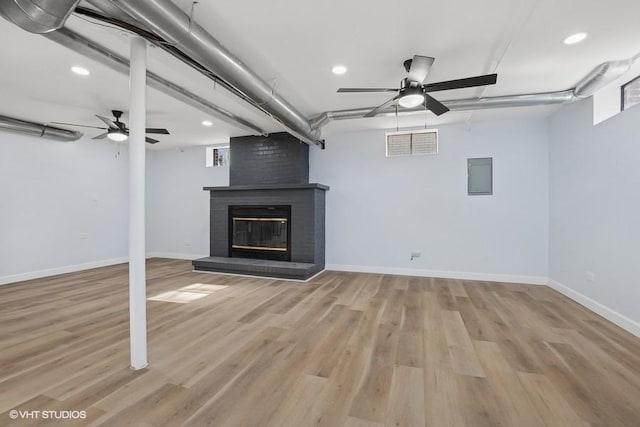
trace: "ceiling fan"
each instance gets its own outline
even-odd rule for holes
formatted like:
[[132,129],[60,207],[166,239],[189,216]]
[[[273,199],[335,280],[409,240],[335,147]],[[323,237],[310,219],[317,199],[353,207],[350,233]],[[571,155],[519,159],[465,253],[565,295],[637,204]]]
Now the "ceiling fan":
[[342,93],[387,92],[397,92],[397,95],[369,112],[363,117],[374,117],[395,103],[404,108],[412,108],[422,105],[439,116],[450,110],[443,104],[428,94],[431,92],[496,84],[498,74],[492,74],[453,80],[424,84],[427,75],[435,59],[427,56],[414,55],[412,59],[405,60],[403,64],[408,75],[401,82],[400,89],[392,88],[339,88],[337,92]]
[[[115,120],[114,120],[98,115],[95,116],[107,125],[107,128],[102,127],[82,125],[69,123],[57,122],[52,122],[52,123],[64,125],[101,129],[106,132],[92,138],[93,139],[101,139],[108,138],[114,141],[119,142],[125,141],[128,138],[129,130],[125,123],[120,121],[120,118],[124,112],[117,110],[112,110],[112,115],[114,116]],[[170,134],[168,130],[163,128],[146,128],[145,133],[152,134],[161,134],[168,135]],[[158,140],[149,137],[145,137],[145,142],[152,144],[159,142]]]

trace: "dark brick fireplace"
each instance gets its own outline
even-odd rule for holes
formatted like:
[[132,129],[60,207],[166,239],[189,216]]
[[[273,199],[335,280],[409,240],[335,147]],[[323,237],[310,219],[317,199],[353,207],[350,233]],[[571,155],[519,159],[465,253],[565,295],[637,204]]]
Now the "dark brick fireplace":
[[194,270],[257,275],[305,280],[323,270],[325,263],[325,193],[329,187],[320,184],[308,182],[309,167],[308,160],[309,147],[286,133],[276,133],[268,137],[256,136],[232,138],[230,144],[230,187],[204,187],[210,194],[210,256],[193,261]]

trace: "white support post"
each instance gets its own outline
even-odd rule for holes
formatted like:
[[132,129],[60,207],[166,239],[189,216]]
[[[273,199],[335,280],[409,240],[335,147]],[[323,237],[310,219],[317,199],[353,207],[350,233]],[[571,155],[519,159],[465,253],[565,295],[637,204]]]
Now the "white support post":
[[131,37],[130,73],[129,157],[129,300],[130,322],[130,347],[131,369],[138,370],[147,367],[146,306],[145,233],[145,125],[146,107],[145,103],[146,81],[146,41],[139,37]]

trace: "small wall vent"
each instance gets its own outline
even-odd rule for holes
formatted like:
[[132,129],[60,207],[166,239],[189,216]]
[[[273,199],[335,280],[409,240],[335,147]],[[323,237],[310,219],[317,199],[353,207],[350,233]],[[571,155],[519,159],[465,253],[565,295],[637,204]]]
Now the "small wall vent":
[[386,156],[389,157],[415,155],[436,155],[438,152],[438,130],[430,130],[405,131],[395,132],[388,132],[386,135]]

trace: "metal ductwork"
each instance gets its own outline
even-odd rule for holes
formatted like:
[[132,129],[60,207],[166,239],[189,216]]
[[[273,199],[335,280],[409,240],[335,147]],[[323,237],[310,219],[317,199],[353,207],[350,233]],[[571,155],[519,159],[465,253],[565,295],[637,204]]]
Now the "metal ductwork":
[[[226,122],[240,126],[256,134],[262,134],[266,132],[250,122],[206,100],[152,72],[147,71],[147,84],[151,87]],[[91,41],[67,28],[63,28],[57,31],[45,34],[46,37],[66,47],[119,72],[129,74],[129,60]]]
[[[561,104],[575,100],[572,89],[565,91],[518,95],[512,95],[493,97],[459,99],[453,100],[446,100],[440,101],[444,104],[452,111],[464,111],[486,109],[516,107],[523,107],[541,105]],[[349,119],[362,118],[375,107],[363,108],[341,110],[325,112],[314,118],[311,122],[313,126],[318,128],[323,126],[332,120],[344,120]],[[425,109],[423,105],[415,108],[402,108],[399,114],[416,113],[424,113]],[[388,116],[397,114],[394,106],[382,112],[376,116]]]
[[[160,46],[196,69],[220,81],[234,93],[267,114],[285,128],[287,132],[309,144],[322,145],[319,128],[331,120],[351,119],[364,117],[373,107],[324,112],[310,121],[293,106],[280,96],[264,81],[179,8],[169,0],[89,0],[89,2],[111,16],[140,26],[142,31],[152,31],[159,40],[164,39]],[[67,29],[60,29],[80,0],[6,0],[0,2],[0,14],[27,31],[45,34],[51,39],[119,71],[128,72],[127,60]],[[604,86],[623,75],[640,56],[639,54],[630,59],[606,62],[597,66],[572,89],[555,92],[450,100],[440,101],[452,110],[459,111],[557,104],[565,103],[590,96]],[[195,107],[208,112],[223,120],[237,123],[256,133],[265,133],[247,121],[219,107],[152,73],[148,73],[149,85]],[[424,111],[423,107],[402,109],[402,113],[415,113]],[[396,109],[392,107],[384,111],[380,115],[396,114]]]
[[574,95],[579,98],[585,98],[593,95],[596,91],[625,74],[637,58],[637,56],[629,59],[614,61],[608,61],[597,66],[578,83],[573,91]]
[[308,144],[322,145],[319,130],[313,129],[306,117],[287,101],[273,91],[271,87],[223,46],[210,34],[195,22],[176,5],[168,0],[151,0],[147,1],[127,0],[113,0],[112,3],[147,28],[179,48],[191,58],[207,68],[253,101],[290,133]]
[[[574,88],[562,91],[541,93],[511,95],[492,97],[445,100],[440,101],[452,111],[462,111],[501,108],[506,108],[560,104],[567,103],[590,96],[603,87],[624,75],[630,68],[633,63],[640,58],[640,53],[630,59],[606,62],[597,66],[578,83]],[[317,129],[325,125],[332,120],[341,120],[362,118],[375,107],[359,108],[324,112],[311,120],[312,126]],[[424,106],[402,110],[400,114],[425,112]],[[378,114],[378,116],[387,116],[397,114],[394,106]]]
[[9,117],[0,115],[0,130],[26,135],[51,139],[55,140],[68,142],[75,141],[82,137],[83,134],[81,132],[58,128],[51,126]]
[[47,33],[61,28],[80,0],[4,0],[0,2],[0,14],[13,23],[25,30],[34,33]]

